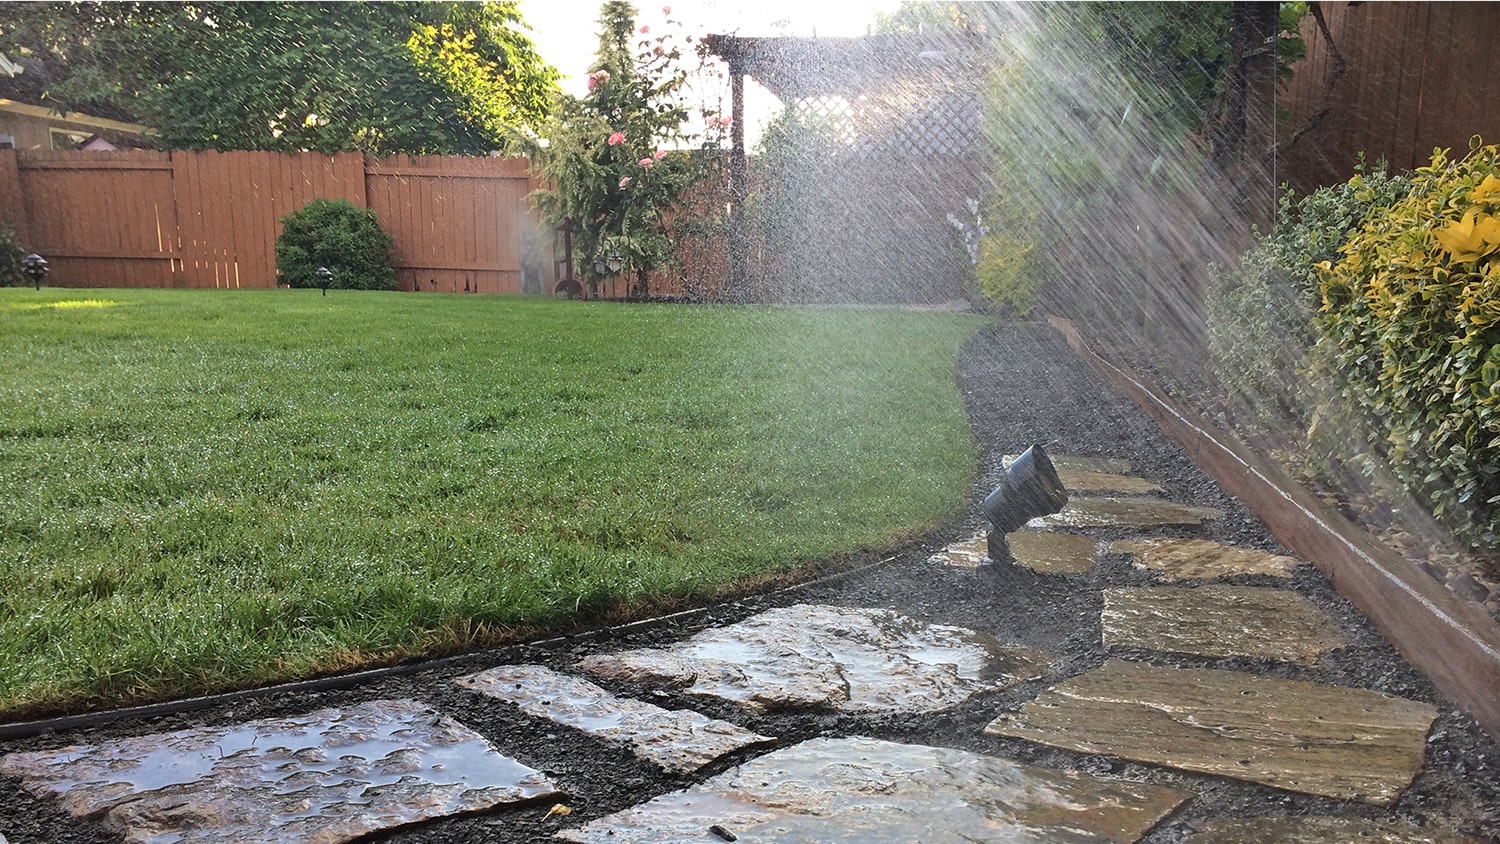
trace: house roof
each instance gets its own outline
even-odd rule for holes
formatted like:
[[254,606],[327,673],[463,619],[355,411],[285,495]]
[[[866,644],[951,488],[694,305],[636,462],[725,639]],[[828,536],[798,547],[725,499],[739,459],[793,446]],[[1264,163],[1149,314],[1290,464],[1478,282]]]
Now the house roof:
[[157,134],[154,129],[138,124],[96,117],[78,112],[68,112],[60,113],[46,107],[33,105],[9,99],[0,98],[0,112],[5,112],[73,124],[105,131],[145,136]]

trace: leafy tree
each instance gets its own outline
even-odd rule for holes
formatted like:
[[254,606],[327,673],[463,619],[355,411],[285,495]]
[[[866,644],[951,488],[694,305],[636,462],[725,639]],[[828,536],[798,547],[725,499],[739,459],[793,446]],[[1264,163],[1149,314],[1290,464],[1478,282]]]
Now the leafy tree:
[[687,191],[716,160],[707,150],[694,154],[681,148],[700,139],[685,128],[690,116],[678,91],[689,76],[681,64],[682,52],[671,35],[652,35],[647,27],[636,28],[636,9],[624,0],[611,0],[601,6],[599,46],[589,77],[590,91],[582,98],[560,97],[556,118],[543,129],[547,144],[534,143],[530,150],[542,177],[554,187],[534,193],[536,203],[551,224],[571,226],[579,272],[595,293],[600,281],[617,271],[634,272],[631,297],[647,297],[649,272],[675,263],[672,215]]
[[61,110],[82,110],[134,120],[157,129],[163,146],[194,149],[249,149],[476,154],[499,148],[511,127],[537,124],[544,118],[558,73],[541,59],[524,33],[516,0],[485,3],[427,2],[369,3],[21,3],[0,27],[0,48],[28,65],[21,78],[32,96]]

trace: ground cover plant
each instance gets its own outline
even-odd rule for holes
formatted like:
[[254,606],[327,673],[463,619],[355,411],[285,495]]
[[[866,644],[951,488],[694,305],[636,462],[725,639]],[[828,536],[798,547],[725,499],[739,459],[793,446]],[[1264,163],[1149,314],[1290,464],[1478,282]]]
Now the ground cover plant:
[[946,519],[964,504],[972,478],[975,450],[953,380],[956,350],[980,323],[976,317],[902,312],[622,306],[494,297],[307,291],[19,290],[0,290],[0,596],[0,716],[8,718],[247,685],[496,641],[529,629],[592,623],[757,581],[842,551],[881,546]]

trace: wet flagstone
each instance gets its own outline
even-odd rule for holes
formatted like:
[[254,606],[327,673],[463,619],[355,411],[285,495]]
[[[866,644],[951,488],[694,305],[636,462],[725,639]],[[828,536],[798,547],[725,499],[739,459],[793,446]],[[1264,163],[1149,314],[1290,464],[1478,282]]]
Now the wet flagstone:
[[1103,645],[1215,657],[1248,656],[1312,665],[1324,654],[1345,644],[1339,629],[1316,606],[1298,594],[1285,590],[1213,584],[1191,589],[1170,587],[1106,589],[1103,615]]
[[1117,541],[1110,545],[1109,552],[1132,554],[1137,565],[1159,571],[1169,580],[1216,578],[1250,574],[1289,578],[1298,561],[1293,558],[1254,549],[1238,548],[1207,540],[1181,539],[1144,539]]
[[929,563],[966,568],[976,568],[982,563],[987,553],[987,532],[981,531],[971,538],[950,544],[929,557]]
[[990,636],[964,628],[924,624],[891,611],[815,605],[799,605],[768,611],[731,626],[709,629],[673,646],[590,656],[578,666],[593,675],[687,690],[689,694],[715,696],[755,709],[814,706],[853,711],[933,712],[956,705],[976,694],[1042,675],[1049,659],[1035,649],[1003,645]]
[[[1131,469],[1131,463],[1126,460],[1110,458],[1091,458],[1068,455],[1048,455],[1065,490],[1071,493],[1093,493],[1150,494],[1164,492],[1163,488],[1153,482],[1127,474]],[[1006,455],[1002,460],[1002,464],[1007,467],[1020,455]]]
[[1126,527],[1139,528],[1175,525],[1197,525],[1222,515],[1220,511],[1212,508],[1185,505],[1157,498],[1127,498],[1109,497],[1087,498],[1073,497],[1061,512],[1031,520],[1030,524],[1048,527]]
[[709,718],[691,710],[670,711],[641,701],[618,697],[588,681],[533,665],[501,666],[455,679],[455,684],[516,705],[528,714],[587,732],[607,742],[631,747],[636,755],[672,772],[690,773],[732,751],[748,746],[775,742],[774,738],[763,736],[724,721]]
[[984,729],[989,734],[1015,737],[1076,751],[1106,755],[1238,779],[1311,794],[1389,805],[1410,783],[1423,764],[1426,734],[1437,712],[1430,705],[1362,690],[1254,676],[1231,671],[1164,668],[1111,660],[1101,668],[1062,682],[1013,713],[1004,713]]
[[1059,479],[1067,491],[1077,493],[1112,493],[1146,495],[1163,493],[1164,489],[1156,483],[1137,477],[1118,474],[1071,469],[1058,469]]
[[[1039,572],[1053,574],[1084,574],[1094,566],[1097,540],[1079,535],[1046,531],[1018,531],[1006,535],[1007,543],[1017,563]],[[987,553],[987,532],[981,532],[969,539],[951,544],[928,558],[930,563],[973,569],[982,565]]]
[[1217,819],[1200,824],[1197,831],[1183,839],[1183,844],[1353,844],[1483,844],[1479,839],[1445,830],[1418,827],[1406,822],[1333,817],[1268,817],[1249,819]]
[[50,751],[14,753],[0,758],[0,774],[20,777],[24,788],[38,797],[57,800],[71,815],[97,818],[127,842],[346,842],[375,831],[444,816],[560,794],[544,775],[496,752],[483,737],[415,701],[385,700],[314,712],[300,717],[254,721],[235,726],[194,729]]
[[1083,574],[1091,570],[1094,564],[1098,541],[1093,538],[1073,534],[1043,531],[1016,531],[1006,535],[1006,542],[1016,563],[1041,573],[1054,574]]
[[900,744],[865,738],[818,738],[756,759],[699,784],[561,833],[560,837],[584,844],[700,844],[730,840],[795,844],[826,844],[862,842],[1134,842],[1191,795],[1171,788],[1043,769],[1003,759],[952,749]]

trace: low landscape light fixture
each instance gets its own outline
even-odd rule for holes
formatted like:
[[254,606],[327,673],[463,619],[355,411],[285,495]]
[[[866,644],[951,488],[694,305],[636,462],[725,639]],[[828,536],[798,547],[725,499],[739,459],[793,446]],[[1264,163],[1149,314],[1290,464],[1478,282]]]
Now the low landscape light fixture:
[[22,259],[23,273],[33,280],[36,289],[39,290],[41,282],[49,272],[48,261],[37,253],[30,253]]
[[613,275],[620,271],[622,263],[620,256],[615,249],[611,249],[607,255],[601,254],[594,259],[593,265],[596,276],[603,276],[607,273]]
[[326,296],[327,290],[331,281],[333,274],[327,267],[319,267],[314,274],[316,277],[318,285],[322,291],[322,295]]
[[991,563],[1011,562],[1012,558],[1004,535],[1019,529],[1033,518],[1058,513],[1068,503],[1068,496],[1051,461],[1042,446],[1038,444],[1027,449],[1008,467],[999,484],[984,500],[982,508],[991,525],[987,545],[987,556]]

